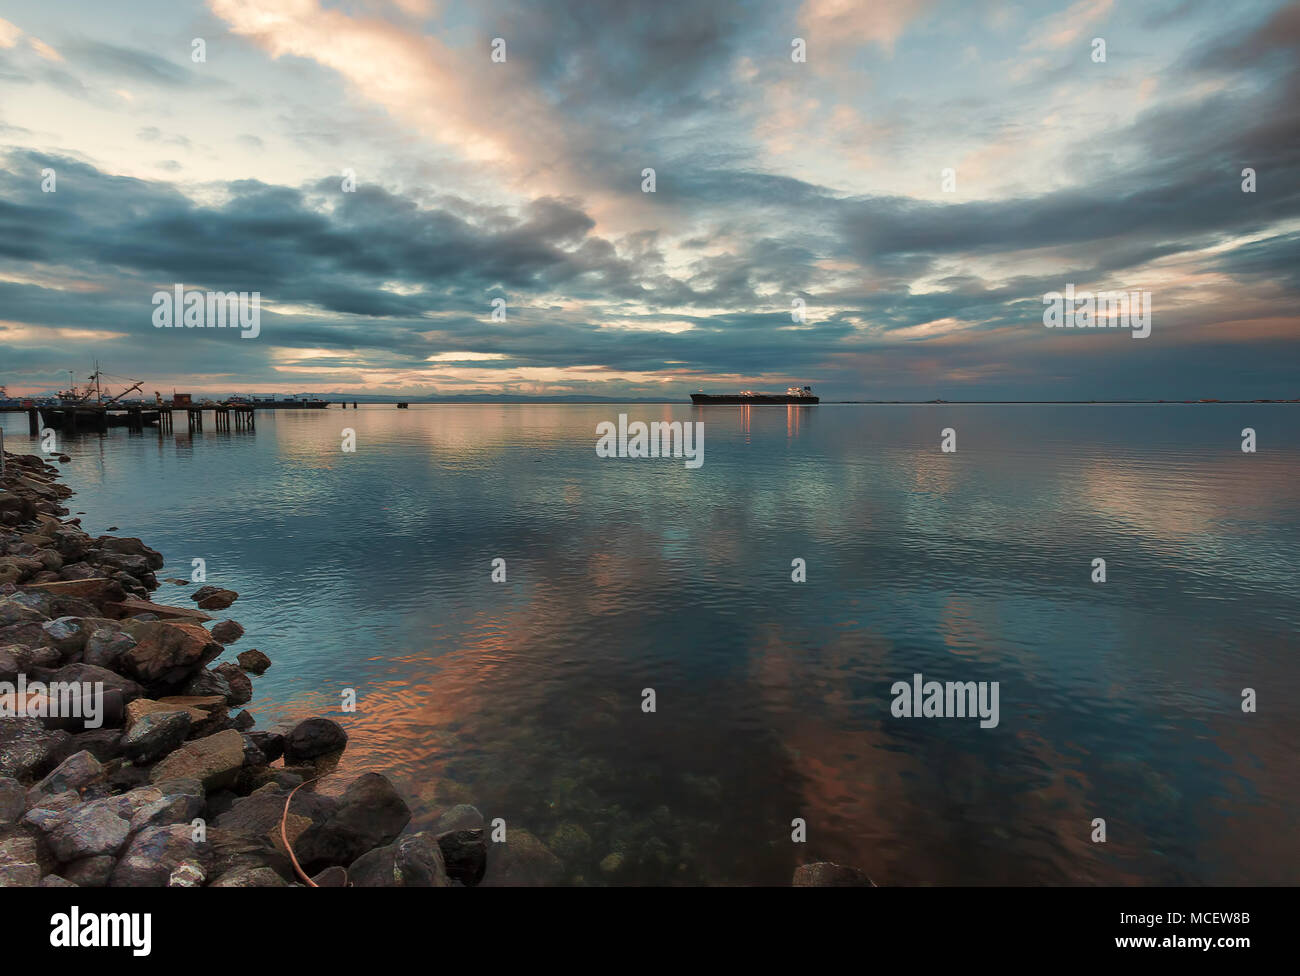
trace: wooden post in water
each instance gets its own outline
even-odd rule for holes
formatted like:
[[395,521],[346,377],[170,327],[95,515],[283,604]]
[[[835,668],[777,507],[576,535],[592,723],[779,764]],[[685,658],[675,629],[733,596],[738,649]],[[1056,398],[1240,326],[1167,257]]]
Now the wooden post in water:
[[37,408],[33,407],[28,409],[29,428],[29,432],[32,437],[39,437],[39,432],[40,428],[38,414]]

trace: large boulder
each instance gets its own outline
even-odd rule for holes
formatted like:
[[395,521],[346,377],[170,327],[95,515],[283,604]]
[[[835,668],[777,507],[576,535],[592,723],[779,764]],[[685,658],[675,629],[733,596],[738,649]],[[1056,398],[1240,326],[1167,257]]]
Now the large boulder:
[[39,720],[28,718],[7,718],[0,719],[0,776],[11,776],[20,780],[29,780],[46,772],[68,755],[67,751],[73,738],[67,731],[46,729]]
[[[116,692],[122,703],[127,703],[143,696],[144,690],[138,683],[105,668],[83,663],[66,664],[58,669],[36,669],[33,673],[35,677],[49,685],[56,683],[80,685],[92,688],[101,684],[105,692]],[[104,722],[110,724],[120,724],[122,715],[120,709],[112,719],[105,715]]]
[[331,815],[304,831],[295,844],[296,854],[307,871],[315,872],[331,864],[349,864],[366,852],[391,842],[398,836],[410,820],[411,811],[401,796],[386,777],[377,773],[366,773],[353,782],[337,799],[337,806]]
[[41,798],[68,792],[81,793],[89,787],[104,782],[106,775],[104,767],[89,751],[82,750],[68,757],[28,791],[28,805],[32,806]]
[[145,828],[178,824],[189,824],[204,811],[204,797],[201,787],[196,785],[195,791],[168,794],[141,806],[132,814],[130,821],[130,829],[133,834]]
[[31,498],[13,491],[0,489],[0,516],[16,515],[14,524],[31,520],[36,514],[35,504]]
[[439,847],[422,834],[405,836],[393,844],[365,853],[350,865],[348,873],[351,884],[357,887],[451,887]]
[[224,610],[234,603],[238,597],[238,593],[232,590],[220,588],[213,586],[205,586],[191,594],[191,599],[197,603],[200,609],[207,610]]
[[225,700],[218,696],[181,696],[168,696],[158,699],[159,704],[178,706],[197,710],[203,713],[203,717],[192,716],[191,738],[201,738],[231,727]]
[[63,870],[63,877],[81,887],[103,887],[108,884],[115,862],[113,857],[106,855],[102,855],[82,859],[66,866]]
[[[228,829],[210,826],[207,832],[207,840],[211,852],[210,877],[219,878],[232,871],[270,867],[284,879],[294,879],[294,874],[289,859],[277,845],[263,837],[253,837]],[[291,841],[295,833],[292,821],[296,815],[290,814],[289,834]]]
[[40,561],[30,557],[10,555],[0,557],[0,583],[20,583],[43,571],[45,567]]
[[244,635],[244,628],[236,621],[227,619],[216,623],[211,630],[213,638],[224,645],[228,645],[236,642]]
[[315,717],[304,720],[294,727],[285,738],[285,764],[295,764],[340,751],[346,746],[347,732],[336,722],[325,718]]
[[155,784],[166,779],[191,778],[199,780],[206,791],[211,792],[234,784],[244,760],[244,746],[241,734],[231,728],[204,738],[188,742],[161,761],[150,773],[150,781]]
[[105,618],[86,618],[74,616],[65,616],[46,622],[41,626],[46,636],[42,643],[55,647],[67,659],[72,656],[81,654],[91,634],[101,626],[113,623]]
[[[210,709],[189,705],[178,704],[174,701],[167,702],[141,698],[126,704],[125,728],[128,735],[138,720],[149,714],[175,712],[180,711],[188,715],[192,724],[200,723],[208,717]],[[220,700],[215,700],[210,704],[221,704]]]
[[31,675],[38,669],[50,669],[58,667],[62,655],[55,649],[47,646],[28,646],[21,644],[0,645],[0,680],[14,681],[19,673]]
[[209,696],[220,697],[229,704],[234,696],[229,683],[224,675],[213,669],[204,668],[194,673],[184,685],[181,690],[184,695],[191,696]]
[[97,760],[105,764],[121,755],[122,733],[120,729],[110,728],[99,728],[73,734],[72,746],[75,751],[89,751]]
[[26,602],[15,598],[15,596],[0,596],[0,626],[8,626],[13,624],[34,622],[39,625],[45,622],[46,615]]
[[224,678],[230,690],[227,700],[230,705],[235,706],[243,705],[251,700],[253,696],[253,688],[251,680],[245,672],[236,664],[232,662],[223,662],[212,670]]
[[248,733],[248,736],[263,754],[270,763],[284,756],[285,736],[281,733],[273,731],[253,731]]
[[184,710],[171,711],[153,711],[140,716],[123,738],[122,746],[125,757],[140,764],[155,762],[178,748],[186,740],[192,722],[190,714]]
[[79,529],[69,526],[62,526],[52,531],[51,540],[55,549],[66,562],[74,562],[82,559],[91,546],[89,537]]
[[269,843],[272,847],[283,848],[280,826],[283,817],[290,842],[298,854],[298,838],[315,824],[323,823],[335,813],[338,805],[334,798],[298,791],[290,802],[289,813],[285,818],[285,805],[288,794],[277,790],[264,788],[247,797],[236,800],[228,810],[220,814],[213,822],[214,826],[230,832]]
[[483,880],[487,864],[487,848],[482,828],[454,830],[434,838],[442,854],[447,876],[468,886],[476,886]]
[[48,646],[48,640],[41,621],[30,620],[18,622],[0,627],[0,645],[17,644],[27,646]]
[[87,664],[110,669],[117,667],[121,657],[137,645],[135,637],[123,632],[117,625],[104,625],[93,630],[87,640],[82,653],[82,661]]
[[212,852],[208,844],[194,841],[193,828],[188,825],[175,825],[144,828],[132,838],[114,868],[109,881],[111,887],[159,887],[169,885],[174,874],[183,868],[198,869],[201,876],[211,862]]
[[163,556],[143,543],[140,539],[132,537],[126,538],[118,538],[107,536],[100,536],[94,543],[94,547],[106,553],[112,553],[128,556],[141,557],[146,567],[153,570],[162,568],[165,561]]
[[237,655],[237,661],[240,667],[249,672],[256,675],[262,674],[270,667],[272,662],[264,652],[254,648],[242,652]]
[[127,673],[146,684],[176,685],[220,655],[224,649],[201,625],[176,621],[161,621],[132,622],[124,626],[138,642],[120,657],[121,665]]
[[119,814],[120,805],[110,799],[91,802],[73,810],[50,835],[51,851],[61,863],[92,857],[115,854],[125,842],[130,832],[129,821]]

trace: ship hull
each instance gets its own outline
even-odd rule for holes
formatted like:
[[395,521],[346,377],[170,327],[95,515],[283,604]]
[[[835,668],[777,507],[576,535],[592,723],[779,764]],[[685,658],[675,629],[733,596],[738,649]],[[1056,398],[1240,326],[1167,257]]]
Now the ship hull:
[[723,395],[713,395],[694,392],[691,396],[693,404],[701,405],[814,405],[819,403],[819,396],[800,396],[773,394],[765,394],[743,395],[739,394]]
[[122,410],[112,411],[107,408],[93,406],[77,407],[66,405],[40,406],[39,415],[43,426],[61,431],[75,431],[79,429],[89,431],[120,427],[131,427],[134,422],[131,416],[138,415],[142,426],[153,426],[159,423],[159,411],[155,409]]

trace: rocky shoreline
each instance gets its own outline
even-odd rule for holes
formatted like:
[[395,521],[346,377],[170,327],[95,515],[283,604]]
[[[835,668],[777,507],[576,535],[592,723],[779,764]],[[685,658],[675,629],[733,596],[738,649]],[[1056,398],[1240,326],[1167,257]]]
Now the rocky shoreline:
[[332,719],[316,718],[259,732],[244,705],[253,697],[252,680],[272,663],[260,650],[245,650],[233,661],[215,663],[244,632],[234,620],[213,621],[207,610],[225,610],[238,598],[235,592],[206,585],[190,595],[197,608],[167,607],[150,602],[164,558],[138,539],[88,535],[61,504],[73,491],[57,480],[59,471],[37,456],[6,454],[0,486],[0,886],[473,886],[482,880],[488,859],[483,819],[472,806],[457,807],[439,820],[434,832],[405,833],[412,811],[385,775],[363,773],[334,796],[314,791],[347,745],[347,732]]
[[[427,831],[407,832],[413,812],[388,777],[364,772],[340,791],[320,792],[347,745],[346,730],[322,716],[260,731],[244,706],[253,696],[253,680],[273,663],[256,648],[218,662],[245,633],[235,620],[215,620],[207,611],[225,611],[239,596],[231,590],[205,585],[189,595],[193,608],[153,603],[163,556],[138,539],[88,535],[61,503],[74,493],[58,480],[59,470],[36,455],[5,454],[0,486],[0,886],[438,887],[478,885],[488,872],[490,851],[483,814],[461,803],[442,813]],[[511,827],[509,843],[494,843],[489,884],[547,885],[563,881],[562,861],[526,830]],[[798,867],[794,886],[871,886],[863,872],[826,861]]]

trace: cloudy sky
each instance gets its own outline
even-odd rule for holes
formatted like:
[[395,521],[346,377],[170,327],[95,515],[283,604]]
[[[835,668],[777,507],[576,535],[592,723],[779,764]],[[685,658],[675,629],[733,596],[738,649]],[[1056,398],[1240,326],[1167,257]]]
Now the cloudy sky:
[[[808,383],[828,398],[1300,397],[1300,5],[1246,0],[1045,3],[966,0],[545,0],[206,0],[0,0],[0,380],[12,393],[54,390],[101,359],[105,370],[162,390],[660,396]],[[1072,284],[1081,289],[1151,292],[1152,335],[1043,328],[1043,295]],[[154,329],[152,295],[180,283],[196,289],[261,293],[261,335],[249,340],[228,329]],[[1243,168],[1256,171],[1256,193],[1242,192]],[[643,192],[645,169],[655,170],[655,193]]]

